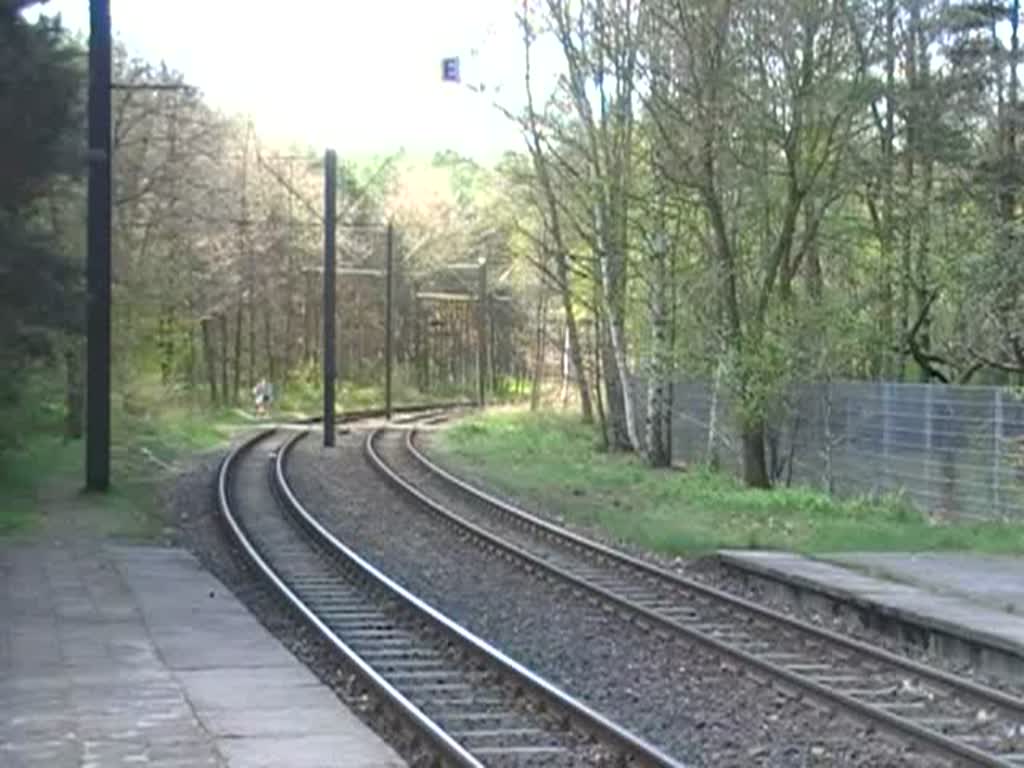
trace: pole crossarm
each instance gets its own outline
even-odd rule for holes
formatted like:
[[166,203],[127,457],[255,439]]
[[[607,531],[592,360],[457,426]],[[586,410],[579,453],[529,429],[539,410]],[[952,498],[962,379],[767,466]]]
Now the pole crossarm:
[[194,92],[196,87],[188,84],[180,83],[129,83],[113,82],[110,86],[111,90],[128,91],[171,91]]
[[371,268],[347,267],[340,267],[336,270],[337,274],[356,276],[364,276],[381,278],[386,276],[386,270],[375,269]]
[[473,294],[449,292],[429,291],[417,292],[415,295],[417,299],[435,301],[470,302],[475,302],[479,301],[479,297]]

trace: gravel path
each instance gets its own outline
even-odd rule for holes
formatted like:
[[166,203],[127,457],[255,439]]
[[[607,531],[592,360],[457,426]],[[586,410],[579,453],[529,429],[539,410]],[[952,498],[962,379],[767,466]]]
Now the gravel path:
[[959,675],[1024,699],[1024,683],[987,674],[964,660],[935,653],[925,646],[908,643],[864,625],[860,620],[857,610],[821,613],[807,604],[789,599],[783,590],[768,588],[758,581],[723,565],[714,556],[690,560],[660,555],[610,537],[601,529],[573,524],[534,501],[511,498],[468,467],[452,461],[433,446],[433,435],[426,430],[417,434],[416,444],[430,459],[454,474],[498,497],[507,500],[531,513],[592,539],[608,545],[684,576],[818,626],[847,635],[921,663]]
[[303,440],[294,452],[288,474],[296,493],[333,531],[389,574],[475,632],[563,688],[692,765],[737,766],[937,766],[940,762],[893,744],[845,718],[840,718],[754,679],[701,648],[676,639],[667,640],[622,620],[561,586],[540,581],[517,565],[495,558],[435,521],[398,492],[386,486],[363,458],[361,433],[340,437],[337,448],[325,450],[314,440]]

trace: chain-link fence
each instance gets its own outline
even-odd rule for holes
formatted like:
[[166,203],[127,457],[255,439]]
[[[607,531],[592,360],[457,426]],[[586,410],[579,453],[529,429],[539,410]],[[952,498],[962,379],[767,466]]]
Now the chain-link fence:
[[[777,484],[809,485],[846,496],[901,492],[927,513],[946,517],[999,519],[1024,517],[1024,402],[1015,391],[1002,388],[868,382],[834,382],[795,386],[769,419],[768,444],[770,470]],[[723,468],[739,471],[741,451],[735,408],[728,395],[708,382],[687,381],[674,384],[673,457],[691,463],[719,463]]]

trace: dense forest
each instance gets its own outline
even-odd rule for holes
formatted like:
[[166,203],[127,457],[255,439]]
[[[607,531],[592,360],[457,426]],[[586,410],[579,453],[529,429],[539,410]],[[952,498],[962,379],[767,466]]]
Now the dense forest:
[[[186,400],[215,407],[247,405],[252,384],[266,376],[287,401],[313,410],[319,397],[322,332],[323,150],[303,145],[267,146],[250,120],[218,112],[178,71],[134,58],[118,45],[113,60],[113,371],[116,400],[129,409],[137,399]],[[488,378],[491,389],[502,393],[526,377],[524,315],[517,299],[533,275],[515,267],[511,249],[513,211],[503,203],[504,177],[450,151],[423,158],[399,151],[389,156],[341,160],[338,207],[338,377],[353,385],[382,386],[387,224],[394,229],[395,352],[399,394],[470,396],[476,392],[479,322],[474,308],[481,260],[486,260],[488,275]],[[84,378],[85,134],[86,50],[53,18],[27,22],[13,6],[3,6],[3,33],[4,175],[4,220],[0,232],[0,270],[4,275],[4,397],[8,406],[26,395],[39,372],[66,382],[68,434],[81,433]]]
[[[1023,380],[1019,54],[1019,3],[948,0],[644,0],[526,0],[508,12],[522,42],[520,61],[510,62],[524,91],[521,104],[496,106],[521,128],[524,146],[488,168],[449,151],[419,162],[403,155],[342,164],[339,307],[341,377],[377,382],[381,366],[383,223],[394,222],[398,263],[396,337],[400,375],[408,388],[471,392],[480,333],[468,305],[478,288],[472,264],[488,260],[489,386],[500,390],[563,371],[584,420],[596,422],[609,449],[638,451],[654,466],[668,465],[672,381],[682,376],[711,379],[740,404],[744,480],[766,487],[765,415],[791,382],[841,379],[1014,384]],[[115,380],[123,394],[143,380],[172,395],[210,404],[234,404],[261,375],[289,390],[310,390],[318,381],[322,184],[319,148],[266,146],[256,125],[218,112],[178,73],[116,51],[114,67]],[[67,380],[69,431],[80,425],[85,61],[82,48],[52,20],[27,23],[13,4],[0,5],[3,123],[0,234],[2,393],[9,402],[24,395],[20,372],[46,367]]]
[[[657,0],[546,0],[523,3],[520,10],[527,108],[520,118],[532,160],[532,196],[544,222],[540,266],[559,290],[577,366],[583,368],[579,324],[597,319],[600,377],[578,381],[584,419],[600,406],[612,446],[643,452],[654,465],[666,465],[669,384],[678,374],[712,377],[740,403],[743,473],[748,484],[766,487],[765,420],[769,407],[791,381],[852,378],[961,383],[1019,383],[1024,373],[1021,315],[1020,186],[1019,3],[914,0],[769,0],[759,3]],[[533,93],[530,54],[541,46],[558,46],[562,68],[555,94]],[[632,370],[646,378],[646,401],[641,409],[630,391]]]

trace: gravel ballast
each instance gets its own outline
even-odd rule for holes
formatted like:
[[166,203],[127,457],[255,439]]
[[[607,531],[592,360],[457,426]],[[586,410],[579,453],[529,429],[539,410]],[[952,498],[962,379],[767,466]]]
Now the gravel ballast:
[[390,575],[476,633],[575,696],[694,766],[805,766],[809,765],[888,766],[942,765],[934,756],[923,756],[879,736],[858,723],[826,711],[756,679],[701,648],[678,639],[666,639],[622,619],[559,584],[543,581],[517,564],[496,557],[447,528],[397,490],[387,487],[363,456],[362,432],[340,437],[336,449],[323,449],[315,438],[302,441],[292,454],[288,475],[294,490],[305,505],[344,540]]
[[725,565],[714,556],[690,559],[660,555],[608,536],[603,530],[590,526],[575,525],[541,505],[511,497],[495,487],[470,468],[451,462],[433,444],[433,434],[423,430],[416,437],[416,446],[433,461],[464,480],[539,517],[678,574],[814,625],[840,633],[913,660],[975,681],[1024,699],[1024,682],[987,674],[966,660],[940,654],[922,645],[910,643],[865,625],[860,619],[858,611],[822,612],[804,602],[791,599],[785,590],[777,589]]

